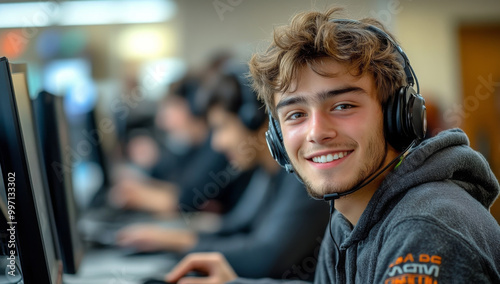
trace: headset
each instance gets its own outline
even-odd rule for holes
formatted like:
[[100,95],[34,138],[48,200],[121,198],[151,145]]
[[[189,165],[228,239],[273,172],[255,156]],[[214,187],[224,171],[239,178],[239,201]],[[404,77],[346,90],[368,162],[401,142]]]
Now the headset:
[[191,114],[197,117],[203,117],[203,110],[197,101],[197,93],[201,85],[200,79],[194,76],[188,76],[181,81],[180,84],[174,91],[176,95],[185,99],[188,104]]
[[[257,100],[257,95],[250,86],[248,65],[231,60],[223,63],[218,71],[211,76],[208,76],[204,83],[198,84],[196,92],[193,100],[196,107],[200,113],[206,115],[212,103],[212,100],[233,101],[235,105],[230,107],[248,129],[255,131],[265,123],[267,118],[263,104]],[[231,87],[227,87],[229,82]]]
[[241,97],[241,104],[238,110],[238,116],[247,128],[253,131],[257,130],[264,123],[267,118],[263,105],[257,100],[257,96],[250,84],[248,76],[249,72],[248,65],[246,64],[228,63],[223,70],[223,75],[233,77],[237,82]]
[[[372,25],[362,23],[358,21],[349,19],[335,19],[330,22],[341,24],[350,25],[364,25],[366,29],[374,33],[378,36],[388,41],[394,48],[403,66],[406,77],[407,85],[400,88],[394,95],[390,96],[388,100],[383,107],[384,115],[384,131],[385,137],[389,144],[396,149],[403,152],[398,158],[412,147],[417,144],[425,137],[427,125],[426,114],[425,100],[419,93],[419,87],[418,80],[410,63],[408,58],[400,46],[385,32],[379,28]],[[287,154],[283,143],[283,139],[279,123],[272,115],[269,110],[269,126],[266,135],[267,144],[273,158],[284,168],[290,173],[294,171]],[[413,90],[413,86],[416,81],[417,91]],[[367,183],[355,188],[352,192],[367,184]]]

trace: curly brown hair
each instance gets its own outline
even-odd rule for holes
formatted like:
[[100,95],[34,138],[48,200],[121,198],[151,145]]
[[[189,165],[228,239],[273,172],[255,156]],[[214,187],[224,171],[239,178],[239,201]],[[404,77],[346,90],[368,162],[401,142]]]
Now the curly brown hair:
[[372,18],[365,18],[353,23],[336,22],[332,21],[344,9],[340,8],[331,8],[323,13],[315,11],[298,13],[292,20],[290,24],[274,29],[273,43],[263,52],[254,54],[249,63],[250,73],[253,78],[253,86],[260,100],[264,102],[275,118],[274,94],[292,91],[291,86],[295,81],[300,68],[306,65],[322,76],[328,76],[316,68],[321,59],[326,57],[331,58],[342,64],[346,64],[352,76],[361,76],[368,73],[373,77],[381,104],[385,103],[390,96],[395,94],[398,89],[406,84],[406,78],[401,60],[393,45],[376,33],[367,29],[368,25],[376,26],[389,34],[380,22]]

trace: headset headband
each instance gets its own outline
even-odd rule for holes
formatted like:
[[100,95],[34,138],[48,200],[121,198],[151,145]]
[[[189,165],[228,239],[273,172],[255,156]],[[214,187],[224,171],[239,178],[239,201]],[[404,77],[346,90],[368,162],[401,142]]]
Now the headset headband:
[[381,36],[387,40],[391,44],[401,57],[401,59],[406,77],[407,83],[409,86],[413,87],[416,82],[417,93],[420,93],[419,85],[418,80],[412,67],[411,67],[409,59],[406,54],[403,50],[396,42],[391,36],[381,29],[371,24],[366,24],[356,20],[348,19],[334,19],[329,21],[335,23],[358,25],[365,25],[365,28]]

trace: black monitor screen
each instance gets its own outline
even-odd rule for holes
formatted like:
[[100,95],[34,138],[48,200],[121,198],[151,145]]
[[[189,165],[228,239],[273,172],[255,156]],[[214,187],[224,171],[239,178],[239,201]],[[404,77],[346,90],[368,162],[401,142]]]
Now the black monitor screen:
[[71,157],[67,157],[65,149],[70,148],[69,135],[69,129],[63,107],[63,98],[43,91],[33,100],[33,110],[34,110],[37,132],[41,146],[55,219],[59,241],[61,248],[61,257],[63,261],[64,271],[66,273],[72,274],[76,273],[84,252],[83,244],[77,228],[78,211],[74,197],[72,182],[72,171]]
[[61,275],[61,266],[58,260],[53,232],[52,214],[47,207],[48,201],[43,186],[46,186],[46,181],[40,170],[43,165],[40,163],[39,154],[33,122],[32,108],[26,82],[26,76],[23,72],[11,73],[11,68],[7,58],[0,58],[0,160],[3,180],[8,183],[5,189],[10,194],[10,201],[14,202],[15,206],[10,219],[16,221],[16,247],[20,259],[23,278],[25,284],[45,283],[60,283]]

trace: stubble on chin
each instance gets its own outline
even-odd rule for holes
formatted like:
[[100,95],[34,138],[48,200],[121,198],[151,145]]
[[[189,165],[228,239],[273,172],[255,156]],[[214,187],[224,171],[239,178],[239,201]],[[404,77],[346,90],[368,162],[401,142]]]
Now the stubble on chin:
[[[328,194],[345,192],[349,190],[354,187],[357,183],[352,182],[352,185],[343,186],[335,185],[335,181],[332,181],[332,184],[314,187],[311,182],[307,180],[303,180],[307,191],[310,196],[316,199],[323,199],[324,195]],[[361,179],[363,178],[359,177],[357,180],[363,180]],[[361,173],[360,172],[360,176],[363,174]]]
[[330,184],[326,184],[314,186],[310,180],[306,179],[297,172],[297,176],[301,179],[304,184],[309,195],[316,199],[323,199],[325,194],[340,193],[348,191],[360,184],[370,177],[374,173],[383,167],[385,158],[387,154],[387,144],[384,142],[384,146],[380,147],[379,141],[374,141],[377,139],[372,139],[368,145],[368,155],[367,160],[372,162],[363,165],[359,170],[356,177],[346,184],[342,185],[332,180]]

